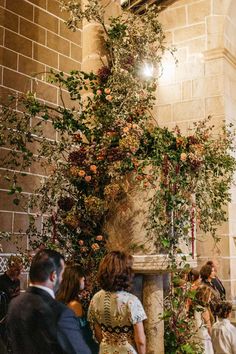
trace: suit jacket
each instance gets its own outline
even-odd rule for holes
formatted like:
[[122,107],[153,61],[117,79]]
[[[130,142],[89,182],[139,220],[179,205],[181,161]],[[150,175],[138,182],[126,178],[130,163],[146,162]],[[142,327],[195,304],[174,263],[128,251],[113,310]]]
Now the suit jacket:
[[14,354],[91,354],[91,352],[82,336],[80,326],[73,312],[63,304],[52,298],[45,290],[34,287],[29,287],[25,293],[12,300],[9,307],[7,318],[7,329],[9,337],[10,345]]

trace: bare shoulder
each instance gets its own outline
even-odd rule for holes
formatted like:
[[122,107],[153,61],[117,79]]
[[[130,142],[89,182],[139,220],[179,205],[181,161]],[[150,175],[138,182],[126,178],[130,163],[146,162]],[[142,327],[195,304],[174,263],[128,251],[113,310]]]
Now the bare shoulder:
[[80,302],[76,300],[74,300],[70,301],[67,305],[75,314],[76,316],[81,317],[83,315],[83,311],[82,306]]

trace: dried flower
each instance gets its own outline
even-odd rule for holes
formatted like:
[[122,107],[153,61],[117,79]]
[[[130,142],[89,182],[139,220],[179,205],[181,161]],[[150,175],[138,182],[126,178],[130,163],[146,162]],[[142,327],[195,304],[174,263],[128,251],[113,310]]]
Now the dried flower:
[[93,243],[91,246],[91,248],[95,251],[99,250],[100,248],[100,247],[97,243]]

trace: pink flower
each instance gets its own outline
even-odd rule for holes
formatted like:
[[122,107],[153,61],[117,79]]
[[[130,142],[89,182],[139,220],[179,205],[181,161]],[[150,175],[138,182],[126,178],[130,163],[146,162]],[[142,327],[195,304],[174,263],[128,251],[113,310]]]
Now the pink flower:
[[102,235],[98,235],[97,237],[96,235],[96,240],[98,241],[102,241],[103,240],[103,236]]
[[79,240],[78,243],[81,247],[84,243],[84,241],[83,240]]
[[98,89],[96,92],[97,95],[102,95],[102,90]]
[[85,177],[85,181],[88,182],[92,181],[91,180],[91,176],[90,175],[86,175]]

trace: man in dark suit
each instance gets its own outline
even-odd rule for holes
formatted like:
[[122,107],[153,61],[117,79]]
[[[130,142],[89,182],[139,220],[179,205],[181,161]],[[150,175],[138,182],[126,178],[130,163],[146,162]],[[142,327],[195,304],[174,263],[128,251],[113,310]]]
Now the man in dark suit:
[[7,317],[7,326],[10,344],[13,354],[92,354],[81,334],[81,330],[78,322],[73,312],[63,304],[54,299],[54,295],[61,281],[64,268],[64,259],[62,255],[55,251],[51,250],[42,250],[35,255],[32,261],[29,274],[31,283],[26,292],[11,301]]

